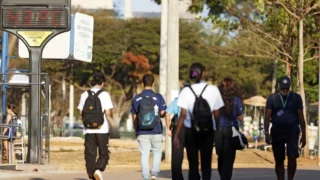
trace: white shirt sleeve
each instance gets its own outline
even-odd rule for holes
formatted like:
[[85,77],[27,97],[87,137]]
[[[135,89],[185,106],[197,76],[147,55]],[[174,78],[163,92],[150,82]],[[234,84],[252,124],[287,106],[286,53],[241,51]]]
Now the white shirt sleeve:
[[177,105],[182,108],[187,109],[188,101],[189,97],[188,99],[188,89],[186,86],[181,92],[178,99]]
[[224,106],[224,104],[221,94],[219,90],[216,86],[212,86],[215,88],[213,88],[214,92],[213,93],[215,96],[215,100],[213,108],[213,110],[217,110]]
[[105,110],[108,110],[113,108],[113,106],[111,98],[108,92],[104,92],[100,95],[102,95],[101,100],[102,104],[102,108]]
[[83,110],[84,104],[86,99],[85,95],[83,94],[86,93],[88,92],[84,92],[82,95],[81,93],[81,95],[79,103],[77,108],[81,111]]

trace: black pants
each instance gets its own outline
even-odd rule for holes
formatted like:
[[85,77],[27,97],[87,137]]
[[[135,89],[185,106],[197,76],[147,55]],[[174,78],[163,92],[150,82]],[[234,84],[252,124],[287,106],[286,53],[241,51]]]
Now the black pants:
[[232,176],[233,168],[234,160],[235,162],[236,151],[232,146],[232,131],[231,127],[220,127],[216,133],[215,148],[216,146],[216,153],[218,156],[218,170],[220,177],[221,180],[231,180]]
[[[97,170],[104,171],[108,163],[109,157],[109,152],[108,148],[109,140],[109,134],[86,134],[85,137],[85,157],[87,173],[89,177],[89,178],[93,178],[93,175],[96,169]],[[97,147],[99,151],[99,156],[97,160]]]
[[192,129],[188,128],[185,128],[185,145],[187,153],[187,155],[189,163],[189,180],[200,180],[200,176],[198,168],[199,164],[198,153],[200,150],[201,166],[202,176],[202,180],[209,180],[211,179],[212,165],[211,166],[212,160],[212,156],[214,137],[214,131],[201,133],[196,132]]
[[184,156],[184,128],[181,129],[179,136],[180,144],[179,143],[179,148],[176,148],[174,145],[174,135],[176,131],[176,127],[172,129],[172,136],[173,134],[172,141],[172,155],[171,164],[172,180],[184,180],[184,178],[182,172],[182,164]]

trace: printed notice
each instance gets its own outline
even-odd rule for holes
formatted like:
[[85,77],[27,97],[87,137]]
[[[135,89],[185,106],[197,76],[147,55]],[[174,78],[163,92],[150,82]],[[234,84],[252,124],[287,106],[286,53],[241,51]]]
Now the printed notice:
[[18,34],[22,36],[29,45],[29,46],[34,47],[40,47],[42,44],[47,38],[49,36],[52,34],[52,31],[18,31]]

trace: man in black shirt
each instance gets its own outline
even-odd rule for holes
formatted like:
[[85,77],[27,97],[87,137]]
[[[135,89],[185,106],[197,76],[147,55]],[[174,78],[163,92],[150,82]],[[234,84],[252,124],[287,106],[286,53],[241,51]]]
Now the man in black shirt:
[[[285,178],[284,159],[285,161],[285,152],[287,152],[288,162],[288,180],[293,180],[296,171],[297,163],[295,159],[299,157],[299,135],[301,130],[302,134],[300,141],[301,147],[302,149],[306,143],[306,127],[304,119],[303,110],[303,105],[302,100],[300,95],[291,91],[290,90],[291,81],[289,77],[284,76],[279,79],[280,92],[272,94],[268,97],[266,105],[265,124],[265,135],[267,144],[272,144],[272,147],[276,164],[275,169],[277,176],[278,180],[284,180]],[[270,122],[272,123],[271,134],[269,134],[269,126]]]

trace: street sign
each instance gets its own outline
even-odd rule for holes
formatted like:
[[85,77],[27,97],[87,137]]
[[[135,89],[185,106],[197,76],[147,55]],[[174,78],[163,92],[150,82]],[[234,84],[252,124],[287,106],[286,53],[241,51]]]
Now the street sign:
[[94,19],[93,17],[85,14],[80,13],[76,13],[75,15],[74,24],[74,42],[73,53],[74,59],[80,59],[86,62],[91,62],[92,60],[92,53],[93,39]]
[[0,0],[1,6],[0,17],[0,26],[3,31],[7,31],[19,37],[27,47],[30,54],[29,65],[29,73],[31,74],[29,80],[30,84],[29,85],[31,94],[29,108],[29,119],[28,126],[29,130],[28,139],[28,152],[27,161],[32,164],[41,164],[42,146],[42,132],[41,128],[42,123],[41,108],[41,62],[42,52],[46,44],[54,37],[59,34],[70,30],[71,18],[70,14],[71,12],[71,0]]
[[21,29],[33,29],[31,28],[38,29],[66,29],[68,26],[68,18],[67,20],[68,13],[68,9],[62,8],[57,8],[59,9],[53,8],[34,8],[28,7],[24,8],[17,6],[11,6],[2,8],[2,28]]
[[[70,31],[68,31],[60,34],[51,39],[44,48],[43,51],[42,55],[42,59],[51,59],[49,60],[55,59],[60,60],[64,60],[68,59],[70,52],[70,43]],[[19,39],[18,46],[18,54],[20,58],[29,58],[29,52],[27,46],[20,40]]]
[[29,47],[42,47],[53,37],[63,32],[70,30],[70,25],[71,21],[70,17],[71,9],[71,0],[1,0],[1,15],[0,21],[1,29],[12,33],[16,35]]
[[[42,56],[43,59],[47,59],[54,60],[52,59],[61,60],[77,61],[84,62],[92,62],[93,33],[94,27],[94,21],[93,17],[85,14],[79,13],[74,14],[76,15],[72,15],[71,30],[67,32],[58,35],[48,42],[43,51]],[[29,53],[27,48],[23,42],[19,39],[18,53],[20,58],[30,58]]]

